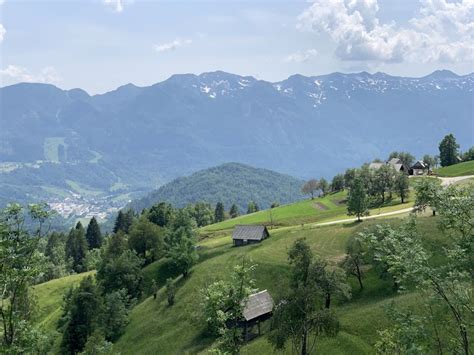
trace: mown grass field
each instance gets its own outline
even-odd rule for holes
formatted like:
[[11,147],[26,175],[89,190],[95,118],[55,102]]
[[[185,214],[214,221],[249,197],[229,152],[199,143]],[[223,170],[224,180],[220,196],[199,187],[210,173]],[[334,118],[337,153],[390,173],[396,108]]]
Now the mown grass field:
[[67,144],[65,144],[65,137],[48,137],[50,138],[45,138],[45,140],[43,146],[45,160],[51,161],[54,162],[59,162],[59,158],[58,149],[60,145],[65,146],[63,147],[67,148]]
[[[275,227],[282,227],[299,225],[311,223],[325,222],[348,218],[345,201],[347,197],[347,191],[343,191],[319,198],[303,200],[292,204],[284,205],[268,210],[261,211],[231,219],[204,227],[200,229],[200,236],[205,237],[215,235],[217,232],[228,231],[238,224],[262,224]],[[392,200],[380,207],[371,209],[370,214],[375,215],[409,207],[413,205],[413,197],[408,198],[402,206],[399,199],[395,195]]]
[[436,170],[436,174],[442,177],[454,177],[470,175],[474,175],[474,161],[468,161],[445,167]]

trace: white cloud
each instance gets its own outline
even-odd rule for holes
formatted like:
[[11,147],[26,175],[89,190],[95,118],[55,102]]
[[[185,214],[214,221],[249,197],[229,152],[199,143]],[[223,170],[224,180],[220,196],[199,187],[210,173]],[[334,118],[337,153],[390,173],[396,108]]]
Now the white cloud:
[[286,62],[302,63],[307,61],[311,58],[315,57],[319,54],[318,53],[316,49],[309,49],[305,51],[298,51],[289,55],[283,59]]
[[379,8],[377,0],[314,0],[310,7],[303,12],[298,18],[298,27],[303,30],[307,30],[319,33],[326,33],[336,44],[336,54],[341,60],[388,62],[419,61],[425,62],[432,61],[468,61],[473,59],[474,53],[474,0],[463,0],[459,2],[449,2],[445,0],[420,0],[421,6],[417,17],[411,19],[407,27],[400,27],[393,21],[389,23],[381,23],[377,15]]
[[59,74],[54,67],[50,66],[43,68],[39,73],[35,74],[31,73],[28,69],[23,67],[12,65],[8,65],[6,69],[0,70],[0,78],[12,83],[21,82],[29,82],[44,83],[57,84],[62,80]]
[[119,13],[123,12],[125,6],[129,4],[133,3],[133,0],[103,0],[103,2],[106,6],[110,7],[113,11]]
[[[5,35],[6,34],[6,30],[4,26],[0,23],[0,43],[2,43]],[[1,7],[4,3],[4,0],[0,0],[0,5]]]
[[158,45],[154,45],[154,48],[156,52],[162,52],[173,51],[179,47],[180,47],[191,44],[193,40],[189,39],[182,40],[180,39],[175,39],[174,41]]
[[5,27],[1,24],[0,25],[0,43],[3,42],[4,37],[6,33],[6,31]]

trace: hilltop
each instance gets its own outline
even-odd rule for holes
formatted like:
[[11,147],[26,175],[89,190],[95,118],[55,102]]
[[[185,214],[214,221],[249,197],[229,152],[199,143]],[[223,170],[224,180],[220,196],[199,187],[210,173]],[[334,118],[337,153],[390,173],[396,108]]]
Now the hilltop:
[[243,214],[246,210],[249,202],[254,201],[262,208],[267,208],[274,202],[285,204],[302,199],[301,188],[303,181],[287,175],[278,173],[267,169],[255,168],[247,165],[236,163],[227,163],[212,168],[200,170],[186,177],[178,178],[166,184],[142,198],[132,202],[129,206],[139,211],[160,202],[167,202],[178,208],[184,207],[189,204],[203,201],[214,205],[218,202],[222,202],[227,210],[235,203]]

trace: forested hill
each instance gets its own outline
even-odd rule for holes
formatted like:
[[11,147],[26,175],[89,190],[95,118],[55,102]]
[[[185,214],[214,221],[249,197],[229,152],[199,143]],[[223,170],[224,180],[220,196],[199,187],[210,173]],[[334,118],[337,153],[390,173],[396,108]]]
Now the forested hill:
[[131,203],[131,207],[139,211],[156,203],[164,201],[172,204],[176,207],[183,207],[190,203],[204,201],[213,204],[223,202],[226,210],[234,203],[238,205],[241,211],[246,211],[249,201],[254,201],[262,208],[268,208],[273,202],[286,203],[293,202],[302,198],[300,190],[303,182],[293,177],[266,169],[256,168],[238,163],[228,163],[218,166],[198,171],[189,176],[178,178],[166,184],[144,197]]

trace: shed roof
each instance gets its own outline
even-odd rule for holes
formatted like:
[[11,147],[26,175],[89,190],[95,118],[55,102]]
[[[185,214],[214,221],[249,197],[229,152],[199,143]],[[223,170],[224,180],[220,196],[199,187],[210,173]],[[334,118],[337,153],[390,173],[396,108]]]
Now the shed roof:
[[261,225],[236,225],[233,232],[232,237],[233,239],[252,240],[261,240],[265,238],[268,232],[265,226]]
[[273,300],[271,296],[267,290],[264,290],[257,293],[250,295],[246,301],[242,313],[246,321],[249,321],[258,317],[265,314],[272,312],[274,304]]

